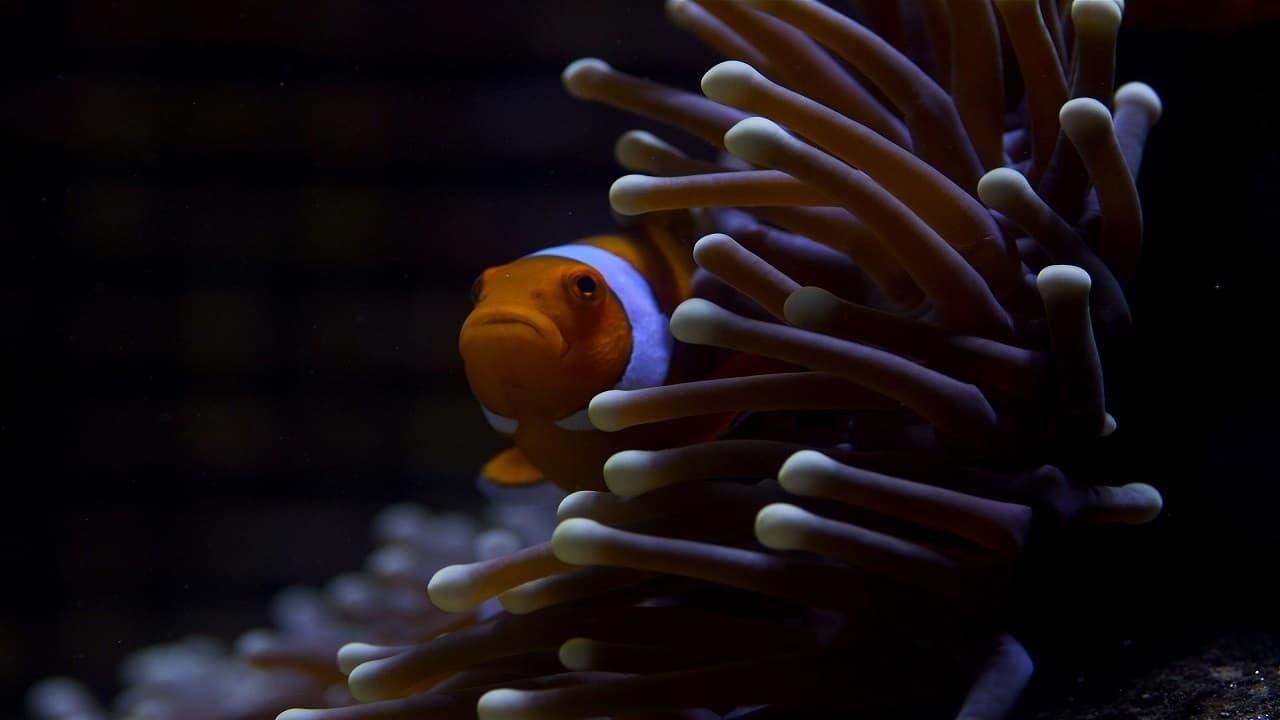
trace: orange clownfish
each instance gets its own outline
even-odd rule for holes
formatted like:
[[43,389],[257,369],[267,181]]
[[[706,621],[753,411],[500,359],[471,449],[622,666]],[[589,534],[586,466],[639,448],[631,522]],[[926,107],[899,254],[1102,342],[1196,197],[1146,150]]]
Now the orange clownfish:
[[667,321],[674,307],[690,296],[694,266],[689,249],[664,227],[648,226],[624,232],[597,236],[536,252],[482,272],[472,288],[473,309],[462,326],[459,343],[468,382],[492,428],[514,439],[514,445],[485,464],[481,475],[501,485],[521,485],[547,480],[566,490],[603,489],[601,466],[612,453],[625,449],[662,447],[693,442],[713,436],[726,425],[723,418],[698,418],[656,424],[607,433],[594,429],[587,416],[587,405],[596,394],[612,389],[635,389],[671,383],[688,366],[670,334]]

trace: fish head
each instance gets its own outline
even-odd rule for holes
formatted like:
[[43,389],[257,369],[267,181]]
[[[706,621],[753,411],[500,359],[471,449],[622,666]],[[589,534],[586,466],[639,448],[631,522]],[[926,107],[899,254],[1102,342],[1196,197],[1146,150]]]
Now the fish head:
[[533,255],[484,271],[472,285],[473,308],[461,329],[459,345],[468,381],[476,398],[489,413],[519,421],[530,419],[557,420],[584,408],[593,396],[614,386],[626,368],[632,349],[632,333],[625,310],[601,272],[586,263],[563,257]]

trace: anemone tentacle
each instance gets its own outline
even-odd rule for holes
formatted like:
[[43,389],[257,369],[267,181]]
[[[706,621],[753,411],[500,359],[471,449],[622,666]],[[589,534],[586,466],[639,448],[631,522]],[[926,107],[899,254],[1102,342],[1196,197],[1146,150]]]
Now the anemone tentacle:
[[[920,3],[927,57],[907,55],[908,28],[895,3],[863,2],[859,21],[811,0],[679,0],[667,4],[671,19],[731,59],[703,75],[700,94],[635,78],[594,59],[577,60],[562,73],[568,93],[674,127],[708,144],[713,152],[694,158],[647,130],[623,134],[613,152],[630,174],[613,183],[608,200],[623,215],[692,210],[710,227],[690,252],[699,267],[693,286],[720,295],[686,300],[669,319],[677,341],[784,361],[788,371],[601,393],[589,404],[589,419],[604,433],[701,414],[740,413],[746,416],[716,441],[615,453],[600,470],[607,491],[573,492],[560,504],[551,540],[500,557],[464,558],[430,574],[419,547],[376,555],[368,578],[347,588],[344,610],[363,624],[328,634],[330,605],[311,617],[313,645],[255,635],[241,648],[248,658],[306,673],[326,651],[337,654],[350,696],[331,695],[324,709],[287,711],[282,720],[368,720],[405,717],[555,718],[612,717],[715,717],[760,706],[863,710],[932,717],[998,720],[1010,712],[1032,672],[1032,658],[1005,625],[1021,565],[1039,561],[1028,538],[1070,524],[1141,524],[1156,517],[1163,499],[1151,485],[1098,486],[1063,471],[1063,459],[1101,442],[1117,428],[1108,408],[1102,361],[1132,325],[1129,298],[1142,240],[1142,212],[1135,181],[1147,136],[1162,111],[1154,90],[1133,82],[1113,92],[1119,4],[1111,0],[930,0]],[[1022,78],[1023,97],[1006,105],[1004,85]],[[451,626],[423,601],[460,613]],[[394,592],[411,600],[390,610]]]

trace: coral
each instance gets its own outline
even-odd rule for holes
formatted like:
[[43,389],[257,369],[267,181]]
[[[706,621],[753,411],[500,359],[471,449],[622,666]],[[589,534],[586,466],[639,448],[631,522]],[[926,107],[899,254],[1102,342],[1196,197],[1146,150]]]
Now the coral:
[[383,510],[375,520],[373,530],[378,547],[368,558],[365,571],[337,576],[321,591],[300,587],[286,589],[276,596],[271,612],[275,627],[244,633],[231,653],[214,639],[196,636],[142,650],[129,657],[120,671],[125,690],[115,701],[115,713],[107,713],[82,685],[65,678],[51,679],[33,689],[29,701],[33,716],[53,720],[88,720],[115,716],[144,720],[196,717],[207,720],[244,720],[273,717],[290,706],[339,707],[353,703],[335,658],[340,648],[356,640],[407,643],[427,639],[476,621],[477,613],[450,614],[433,607],[424,590],[425,583],[442,566],[503,556],[550,535],[549,510],[540,493],[519,494],[487,506],[483,522],[463,513],[431,513],[416,505],[398,505]]
[[767,716],[784,708],[825,707],[971,718],[999,718],[1010,712],[1031,672],[1031,658],[1004,628],[1008,596],[1034,535],[1070,523],[1143,523],[1160,512],[1161,495],[1146,483],[1101,488],[1069,474],[1071,460],[1116,430],[1106,407],[1102,355],[1132,324],[1124,292],[1137,270],[1143,220],[1134,181],[1146,135],[1161,113],[1158,97],[1140,83],[1111,91],[1121,6],[1112,0],[919,2],[926,52],[912,54],[911,28],[868,12],[869,27],[818,3],[799,0],[685,0],[667,4],[674,21],[733,58],[703,75],[701,96],[626,75],[595,59],[575,61],[563,74],[568,92],[672,125],[726,152],[714,161],[694,159],[648,132],[628,132],[616,145],[617,159],[632,172],[609,190],[618,214],[694,211],[710,230],[693,249],[701,295],[673,313],[670,330],[679,341],[770,357],[796,366],[793,372],[603,393],[590,403],[590,420],[604,431],[710,412],[748,413],[728,437],[687,447],[616,453],[603,467],[609,493],[582,491],[565,498],[552,540],[507,557],[443,569],[429,583],[430,598],[443,609],[466,612],[495,597],[507,612],[437,639],[405,648],[359,646],[363,661],[349,670],[349,689],[364,704],[337,711],[289,711],[287,720],[426,716],[504,718]]
[[241,649],[260,664],[279,656],[289,668],[309,667],[348,638],[337,657],[354,705],[332,695],[281,715],[282,720],[358,720],[378,718],[773,717],[833,708],[919,717],[1001,718],[1010,712],[1032,671],[1032,659],[1007,629],[1008,604],[1022,564],[1035,561],[1035,539],[1068,523],[1141,524],[1160,512],[1161,495],[1148,484],[1100,487],[1073,473],[1072,460],[1105,440],[1118,423],[1107,411],[1102,359],[1133,322],[1125,295],[1137,270],[1143,222],[1135,181],[1146,136],[1162,110],[1154,92],[1139,83],[1112,89],[1121,4],[1115,0],[928,0],[904,4],[863,1],[862,22],[808,0],[677,0],[666,5],[673,21],[732,59],[707,71],[699,95],[629,76],[594,58],[572,63],[563,74],[568,92],[676,127],[722,151],[715,159],[696,159],[644,130],[624,134],[614,150],[629,174],[612,185],[609,201],[620,215],[691,211],[707,230],[694,248],[698,294],[672,314],[670,329],[679,341],[772,358],[795,366],[788,372],[600,394],[590,403],[590,419],[602,432],[714,411],[744,413],[728,436],[704,444],[614,454],[603,467],[608,492],[580,491],[562,500],[551,539],[500,556],[451,565],[431,574],[426,594],[456,622],[426,608],[419,589],[405,588],[414,602],[393,611],[384,578],[352,587],[354,625],[318,622],[302,635],[250,636]]

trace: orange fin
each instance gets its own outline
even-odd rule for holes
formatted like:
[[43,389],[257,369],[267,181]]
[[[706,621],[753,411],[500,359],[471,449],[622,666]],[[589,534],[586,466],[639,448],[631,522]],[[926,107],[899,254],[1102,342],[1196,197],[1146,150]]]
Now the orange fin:
[[500,453],[487,462],[483,467],[481,472],[484,477],[499,485],[506,486],[518,486],[534,484],[544,479],[543,472],[531,463],[518,448],[511,448]]

